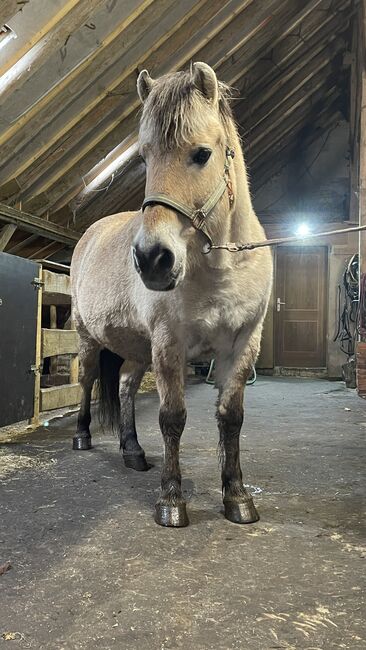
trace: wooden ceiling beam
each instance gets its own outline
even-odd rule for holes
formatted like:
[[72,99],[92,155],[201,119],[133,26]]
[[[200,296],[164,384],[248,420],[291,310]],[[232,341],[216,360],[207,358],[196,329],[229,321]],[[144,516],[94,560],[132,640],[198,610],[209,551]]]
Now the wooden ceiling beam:
[[[126,38],[126,45],[127,50],[131,45],[129,25],[133,24],[138,37],[141,36],[135,22],[140,15],[155,0],[134,0],[136,4],[131,12],[121,20],[114,30],[78,65],[56,84],[37,101],[14,120],[9,125],[0,135],[0,144],[4,152],[3,161],[7,161],[8,154],[7,147],[15,153],[19,147],[23,148],[28,141],[34,139],[34,134],[38,134],[50,121],[54,121],[60,112],[60,107],[64,110],[68,109],[69,104],[77,99],[80,93],[85,92],[90,84],[95,84],[95,94],[99,100],[103,84],[97,82],[100,74],[107,75],[110,68],[123,57],[123,49],[121,39]],[[90,105],[92,100],[88,95],[85,102]],[[79,105],[76,113],[82,112]]]
[[4,251],[6,247],[10,241],[17,227],[16,225],[12,224],[7,224],[0,229],[0,252]]
[[[336,56],[346,49],[346,41],[334,33],[327,43],[310,51],[307,56],[298,61],[284,74],[260,92],[249,95],[250,101],[240,101],[235,105],[234,110],[238,121],[242,124],[245,133],[252,130],[278,107],[282,104],[307,83],[321,70],[325,72],[324,68],[331,63],[334,67]],[[342,66],[342,61],[338,60],[338,67]]]
[[[100,141],[100,135],[97,135],[95,140],[87,136],[85,144],[86,153],[81,163],[80,158],[82,151],[77,150],[70,164],[73,163],[67,174],[64,166],[58,170],[58,174],[63,177],[61,185],[55,182],[55,178],[48,178],[43,185],[37,184],[37,188],[32,188],[27,192],[21,195],[23,199],[31,198],[39,193],[46,192],[49,197],[49,201],[47,208],[54,208],[55,203],[58,208],[61,207],[58,201],[59,197],[65,192],[65,186],[66,178],[69,178],[70,188],[75,184],[75,175],[89,172],[93,162],[94,164],[110,151],[121,139],[121,129],[124,130],[123,121],[118,131],[113,123],[114,130],[106,136],[104,130],[102,134],[104,139]],[[175,37],[169,45],[171,52],[159,52],[159,55],[162,60],[170,60],[177,46]],[[184,51],[184,60],[174,62],[174,67],[180,67],[188,62],[191,57],[192,53]],[[248,20],[247,31],[251,28],[252,23]],[[95,145],[94,149],[90,149],[91,143]],[[198,54],[198,58],[202,58],[201,51]],[[104,144],[96,144],[96,140]],[[32,208],[32,203],[30,203],[28,209]],[[51,184],[53,190],[48,190]],[[99,149],[103,145],[103,152]],[[121,115],[117,119],[121,121]]]
[[325,105],[323,110],[316,120],[309,132],[306,132],[309,123],[307,118],[299,122],[293,130],[280,140],[268,156],[257,160],[257,163],[249,169],[249,173],[251,180],[251,187],[254,196],[260,192],[263,186],[285,166],[289,161],[294,153],[300,158],[306,149],[324,134],[327,134],[340,121],[342,117],[339,111],[339,95],[335,93]]
[[[249,70],[255,69],[259,59],[266,58],[267,62],[267,69],[269,64],[270,53],[304,22],[307,17],[311,18],[315,21],[318,8],[329,0],[308,0],[308,3],[303,0],[293,0],[289,3],[283,2],[275,19],[268,25],[266,29],[258,32],[249,43],[238,49],[232,57],[224,62],[221,68],[221,73],[224,78],[230,78],[231,85],[236,86],[240,86],[240,80],[248,74]],[[256,55],[254,59],[253,55],[254,51]]]
[[38,239],[38,235],[35,235],[25,236],[25,233],[22,233],[23,236],[22,239],[15,244],[10,247],[7,252],[11,254],[17,254],[24,248],[28,246],[37,239]]
[[17,74],[12,76],[9,82],[0,94],[2,102],[14,91],[25,78],[30,76],[46,62],[48,57],[55,49],[59,49],[64,43],[67,37],[85,23],[92,12],[96,10],[98,6],[102,4],[103,0],[66,0],[58,12],[51,17],[45,25],[41,25],[35,35],[10,57],[5,58],[4,64],[0,68],[0,77],[11,71],[12,67],[18,64],[24,57],[24,65],[17,68]]
[[87,67],[83,64],[70,74],[52,90],[31,110],[17,120],[18,124],[13,126],[0,136],[3,163],[0,168],[0,181],[4,182],[11,177],[22,175],[32,164],[38,167],[44,158],[49,161],[50,168],[59,157],[101,123],[102,130],[106,131],[106,116],[116,111],[120,121],[130,113],[127,108],[133,99],[135,103],[134,109],[138,105],[135,88],[137,68],[177,30],[198,11],[207,0],[182,0],[177,11],[171,11],[171,0],[160,0],[152,5],[150,0],[149,6],[132,21],[126,20],[118,31],[115,39],[102,43],[97,57],[91,58],[91,63]]
[[269,133],[267,138],[260,145],[252,146],[249,152],[247,147],[247,157],[250,168],[253,168],[257,161],[265,156],[270,152],[269,156],[274,152],[277,144],[280,144],[282,139],[289,134],[293,133],[298,126],[307,122],[315,121],[316,116],[321,110],[324,103],[331,97],[339,94],[339,89],[335,84],[326,91],[320,87],[314,96],[308,98],[281,120],[278,123]]
[[70,245],[75,245],[80,238],[80,234],[57,224],[48,221],[19,210],[15,208],[0,203],[0,220],[7,223],[13,224],[23,230],[50,239]]
[[325,41],[325,33],[329,34],[329,25],[332,21],[332,28],[335,32],[340,30],[344,20],[343,9],[349,9],[350,0],[334,0],[332,4],[327,0],[318,1],[313,2],[301,3],[302,7],[297,6],[297,12],[291,13],[295,9],[295,5],[289,10],[288,15],[284,14],[282,28],[278,34],[273,34],[273,38],[264,43],[255,60],[249,58],[246,51],[238,52],[231,65],[231,83],[241,89],[243,94],[256,83],[262,86],[266,83],[271,84],[275,78],[284,72],[288,63],[305,56],[308,47],[313,47],[314,42]]
[[[51,177],[49,166],[43,179],[37,179],[37,187],[32,187],[20,194],[25,201],[40,193],[47,192],[52,197],[48,206],[53,208],[53,193],[60,194],[60,186],[55,187],[50,193],[48,188],[53,186],[59,177],[69,177],[71,186],[75,184],[75,175],[76,165],[80,176],[80,164],[82,168],[82,174],[87,172],[106,155],[125,137],[131,133],[131,123],[135,122],[135,129],[137,126],[136,113],[140,106],[135,87],[135,74],[133,80],[133,103],[124,102],[124,112],[113,116],[112,123],[108,118],[102,124],[102,128],[95,130],[93,136],[89,133],[85,136],[82,146],[74,146],[68,161],[67,156],[62,159],[62,165],[56,167]],[[200,49],[204,40],[214,38],[224,24],[237,15],[238,11],[233,11],[231,2],[222,13],[221,21],[213,21],[212,30],[208,33],[209,24],[208,19],[217,13],[222,4],[219,0],[210,1],[198,14],[195,21],[193,21],[177,34],[176,33],[163,43],[162,47],[144,61],[144,66],[153,69],[159,61],[168,62],[162,70],[160,62],[160,73],[187,65],[198,48]],[[252,3],[247,0],[244,11],[247,19],[246,34],[250,31],[252,24],[248,13]],[[200,26],[205,29],[205,38],[197,38],[197,30]],[[80,180],[80,187],[75,189],[75,194],[83,188]],[[242,2],[237,2],[238,6],[244,7]],[[180,43],[182,48],[177,52]],[[202,58],[200,50],[199,58]]]
[[0,26],[9,21],[17,12],[21,10],[22,6],[19,2],[19,0],[2,0],[0,7]]
[[296,24],[294,31],[286,31],[286,34],[275,43],[269,43],[267,48],[255,61],[255,65],[246,65],[244,59],[233,63],[233,81],[241,90],[241,99],[249,101],[249,95],[260,97],[263,92],[281,79],[285,81],[288,73],[308,58],[309,53],[317,47],[323,49],[324,45],[332,39],[332,35],[343,32],[350,20],[352,13],[350,0],[335,0],[332,5],[332,11],[325,11],[323,2],[303,19],[300,24]]
[[[258,19],[258,15],[257,12],[253,12],[253,17],[251,23],[249,11],[253,7],[249,6],[245,13],[245,19],[239,26],[240,42],[242,42],[243,38],[251,36],[257,31],[258,27],[254,22],[254,18]],[[75,185],[75,189],[72,188],[64,194],[60,187],[55,188],[55,191],[59,193],[59,196],[55,202],[51,202],[47,205],[54,210],[58,210],[67,202],[72,200],[73,196],[82,191],[83,187],[82,183],[80,183],[79,188]],[[23,200],[26,199],[37,192],[41,193],[42,191],[46,190],[45,186],[41,187],[38,186],[38,189],[33,188],[29,189],[31,194],[26,193],[21,194]],[[131,131],[131,126],[122,122],[121,125],[122,133],[119,133],[118,139],[120,140]],[[197,58],[205,58],[204,51],[200,50]],[[92,140],[88,136],[86,146],[89,150]],[[70,174],[74,184],[75,173],[73,170]],[[28,209],[36,209],[30,202]],[[99,151],[99,157],[101,157],[101,153],[106,155],[106,151]],[[58,172],[60,175],[64,175],[64,168]],[[273,6],[278,6],[277,0],[276,1]],[[220,39],[221,41],[222,32],[220,32]],[[235,22],[240,19],[236,17]],[[80,149],[77,155],[80,156]],[[85,166],[90,168],[90,164]],[[116,138],[115,133],[112,137]],[[108,144],[110,148],[112,143]],[[78,169],[80,173],[80,168],[78,165]],[[122,119],[120,115],[118,119]],[[92,154],[94,157],[94,150]]]
[[[47,259],[54,254],[60,249],[60,244],[57,242],[52,242],[37,248],[30,254],[26,256],[31,259]],[[62,248],[65,247],[61,244]]]
[[240,117],[240,122],[239,131],[244,141],[249,142],[250,148],[256,145],[262,140],[279,124],[300,105],[320,89],[325,87],[328,79],[332,77],[331,84],[335,83],[338,70],[333,67],[332,59],[328,59],[317,66],[313,67],[301,81],[296,79],[285,92],[281,91],[273,96],[272,106],[266,105],[259,109],[252,115],[245,115]]
[[[47,189],[48,183],[52,182],[50,179],[47,184],[42,186],[42,163],[44,168],[44,177],[49,178],[50,172],[53,168],[52,161],[57,155],[55,151],[53,151],[50,158],[48,154],[44,156],[44,160],[38,160],[32,175],[27,177],[27,173],[23,178],[19,179],[20,184],[28,188],[19,195],[25,201],[33,197],[41,194]],[[88,124],[86,120],[81,124],[81,127],[75,127],[75,134],[70,133],[68,140],[71,143],[75,143],[74,147],[77,151],[77,157],[79,158],[82,154],[82,147],[78,146],[77,138],[80,137],[79,132],[84,130],[88,133],[85,137],[85,148],[88,150],[93,147],[94,141],[88,132]],[[66,170],[64,166],[60,167],[58,171],[56,165],[56,178],[53,176],[55,182],[64,175]],[[27,207],[37,213],[42,213],[42,209],[39,210],[37,206],[31,202]],[[123,124],[123,121],[120,127],[125,131],[131,131],[131,124]],[[100,122],[100,116],[96,115],[94,121],[96,123]],[[102,158],[104,156],[109,152],[105,150],[100,152]],[[59,146],[59,153],[65,149],[64,145]],[[29,187],[29,183],[31,184],[33,179],[37,185]],[[103,121],[101,122],[102,130],[105,130],[105,125]],[[120,122],[122,116],[119,114],[116,119]],[[56,201],[55,210],[60,207]],[[74,156],[71,162],[77,163]],[[66,200],[71,200],[72,196],[68,196]],[[247,29],[250,29],[250,23],[248,23]],[[37,199],[37,204],[41,203],[41,201]],[[79,190],[80,192],[82,189],[82,183]],[[246,14],[248,20],[251,17]],[[72,173],[74,179],[76,174]],[[121,135],[119,135],[119,140],[121,139]],[[134,98],[136,96],[134,90]],[[25,157],[22,155],[23,161]],[[126,129],[123,129],[125,125]],[[88,165],[90,169],[90,165]],[[41,185],[39,185],[40,181]],[[135,104],[136,106],[136,99]]]
[[[225,79],[221,73],[221,68],[218,68],[217,72],[218,72],[219,77],[231,83],[232,79]],[[308,15],[310,8],[315,6],[314,3],[307,3],[307,10],[304,14]],[[61,203],[56,204],[55,208],[58,209],[62,206],[66,197],[62,198]],[[345,4],[343,0],[343,4],[342,6],[340,0],[336,1],[338,9]],[[288,28],[293,27],[294,22],[293,20],[291,24],[287,24]],[[253,53],[253,60],[256,59],[254,51]],[[303,43],[302,44],[306,53],[306,43],[305,47]],[[256,39],[256,33],[253,37],[253,41]],[[321,5],[324,6],[324,0],[322,0]],[[68,200],[72,200],[72,196],[69,196]],[[289,6],[293,6],[292,2]],[[201,53],[199,55],[202,59]],[[318,7],[319,3],[316,3]],[[282,28],[282,22],[281,24],[281,30]],[[298,23],[295,21],[296,25]],[[252,41],[248,44],[250,45]],[[123,129],[123,124],[121,126]],[[334,25],[331,27],[334,28]],[[304,3],[300,3],[300,5]],[[301,15],[303,15],[303,11],[302,13]],[[289,7],[286,8],[289,9]],[[301,43],[301,39],[300,40]]]

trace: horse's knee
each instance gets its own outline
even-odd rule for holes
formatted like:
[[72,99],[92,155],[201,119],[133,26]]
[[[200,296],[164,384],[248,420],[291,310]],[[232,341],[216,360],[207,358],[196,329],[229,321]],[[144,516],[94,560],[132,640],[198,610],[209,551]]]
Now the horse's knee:
[[243,422],[244,410],[242,400],[235,399],[226,404],[221,402],[218,406],[217,413],[216,414],[220,431],[225,435],[232,435],[239,434]]
[[164,437],[175,438],[180,438],[185,426],[186,418],[187,413],[185,407],[175,408],[169,407],[163,404],[160,409],[159,414],[159,422],[162,433]]

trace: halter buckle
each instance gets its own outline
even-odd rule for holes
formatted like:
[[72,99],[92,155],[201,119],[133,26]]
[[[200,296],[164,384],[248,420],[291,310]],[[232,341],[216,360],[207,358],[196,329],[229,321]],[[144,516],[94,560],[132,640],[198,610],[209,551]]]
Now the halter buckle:
[[202,209],[198,209],[193,213],[192,218],[192,223],[194,227],[198,230],[202,229],[202,227],[204,224],[207,215]]

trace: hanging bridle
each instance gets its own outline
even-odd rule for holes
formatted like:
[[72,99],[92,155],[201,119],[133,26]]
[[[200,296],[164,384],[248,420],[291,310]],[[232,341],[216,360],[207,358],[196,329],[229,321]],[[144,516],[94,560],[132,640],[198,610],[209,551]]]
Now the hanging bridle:
[[227,145],[226,150],[226,159],[224,169],[224,173],[217,188],[200,208],[196,209],[191,209],[179,201],[175,200],[164,194],[160,193],[150,195],[145,198],[142,205],[142,212],[147,206],[158,205],[165,206],[172,209],[188,218],[195,229],[201,231],[208,239],[210,250],[213,245],[212,239],[207,230],[206,220],[208,216],[212,211],[227,188],[228,191],[230,208],[234,199],[231,181],[229,177],[230,159],[234,159],[235,151]]

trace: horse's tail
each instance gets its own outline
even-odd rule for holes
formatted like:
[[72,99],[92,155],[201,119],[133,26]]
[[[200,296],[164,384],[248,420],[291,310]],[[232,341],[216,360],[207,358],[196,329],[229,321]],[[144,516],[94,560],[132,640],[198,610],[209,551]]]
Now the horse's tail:
[[102,428],[112,429],[112,431],[118,431],[120,420],[119,378],[120,369],[124,360],[116,354],[105,348],[100,352],[99,365],[99,380],[98,384],[99,400],[99,420]]

